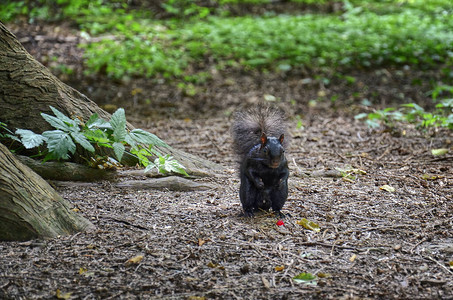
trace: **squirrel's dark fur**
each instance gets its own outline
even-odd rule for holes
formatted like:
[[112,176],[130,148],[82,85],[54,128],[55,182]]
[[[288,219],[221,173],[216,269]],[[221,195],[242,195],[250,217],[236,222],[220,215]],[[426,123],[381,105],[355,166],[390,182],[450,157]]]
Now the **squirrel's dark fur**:
[[241,181],[240,190],[240,198],[245,216],[253,216],[255,211],[260,209],[267,210],[271,208],[281,216],[283,216],[281,210],[286,200],[288,193],[288,188],[287,181],[289,173],[287,161],[284,153],[287,146],[287,127],[283,112],[276,108],[262,105],[258,105],[257,107],[246,110],[241,110],[235,113],[232,128],[232,132],[235,150],[240,157],[240,177]]

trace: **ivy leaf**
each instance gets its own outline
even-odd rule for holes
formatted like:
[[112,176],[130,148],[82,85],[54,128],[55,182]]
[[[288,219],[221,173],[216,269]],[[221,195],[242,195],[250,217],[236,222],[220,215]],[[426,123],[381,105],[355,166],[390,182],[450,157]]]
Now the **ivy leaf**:
[[116,157],[119,162],[121,162],[121,160],[124,154],[125,150],[125,149],[124,145],[120,142],[117,142],[113,143],[113,149]]
[[113,129],[113,132],[114,138],[116,142],[120,142],[124,141],[127,133],[126,128],[126,121],[125,112],[123,108],[119,108],[112,116],[110,122],[111,125]]
[[47,140],[43,135],[37,134],[30,130],[22,129],[17,129],[15,133],[16,135],[20,135],[21,136],[21,140],[20,141],[24,146],[27,149],[29,149],[40,146],[41,144]]
[[47,131],[42,134],[47,140],[47,146],[50,153],[53,158],[57,159],[69,159],[69,153],[74,154],[76,149],[76,146],[70,136],[70,135],[60,130],[55,130],[51,131]]
[[71,132],[71,137],[79,144],[85,149],[93,153],[95,150],[93,146],[91,144],[83,134],[79,132]]

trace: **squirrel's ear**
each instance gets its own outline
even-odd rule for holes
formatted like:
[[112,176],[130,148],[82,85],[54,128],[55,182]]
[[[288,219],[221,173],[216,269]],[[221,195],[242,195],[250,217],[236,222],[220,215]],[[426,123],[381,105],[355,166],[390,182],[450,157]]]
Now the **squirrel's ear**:
[[283,144],[284,136],[284,134],[280,134],[282,135],[279,137],[279,140],[280,144]]
[[267,142],[267,137],[265,133],[263,132],[260,138],[261,143],[261,147],[263,147]]

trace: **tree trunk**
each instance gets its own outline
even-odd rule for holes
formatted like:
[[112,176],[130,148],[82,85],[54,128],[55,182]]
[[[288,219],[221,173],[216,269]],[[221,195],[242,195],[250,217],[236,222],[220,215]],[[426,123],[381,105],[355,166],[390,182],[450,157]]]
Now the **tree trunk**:
[[8,127],[14,129],[18,128],[29,129],[37,133],[53,129],[39,114],[42,112],[53,115],[48,105],[51,105],[70,117],[80,117],[86,119],[95,112],[102,118],[107,119],[111,116],[85,96],[62,82],[57,78],[45,67],[31,56],[8,29],[0,21],[0,120],[7,123]]
[[[11,130],[18,128],[31,130],[37,133],[53,129],[40,115],[41,111],[52,115],[50,105],[72,118],[77,117],[85,121],[94,113],[106,120],[110,119],[110,114],[99,107],[84,95],[62,82],[40,63],[31,56],[8,29],[0,21],[0,121],[6,123]],[[220,166],[206,160],[172,148],[159,148],[160,154],[170,154],[187,168],[189,174],[198,170],[220,170]],[[133,129],[132,125],[128,124],[128,129]]]
[[114,170],[99,169],[79,164],[68,162],[41,162],[26,156],[18,155],[17,159],[30,168],[44,179],[49,180],[72,181],[83,181],[90,182],[104,180],[111,180],[115,179],[116,173]]
[[94,228],[94,227],[89,221],[70,209],[70,204],[64,199],[45,181],[30,169],[17,160],[3,144],[0,144],[0,240],[26,240],[36,238],[49,238],[61,235],[71,234],[76,232]]

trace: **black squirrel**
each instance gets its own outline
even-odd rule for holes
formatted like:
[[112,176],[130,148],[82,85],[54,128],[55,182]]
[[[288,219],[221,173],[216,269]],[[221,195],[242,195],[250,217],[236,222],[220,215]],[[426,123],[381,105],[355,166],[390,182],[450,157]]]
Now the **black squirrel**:
[[231,128],[235,150],[240,157],[240,198],[245,216],[250,217],[254,216],[254,213],[260,209],[265,210],[271,209],[281,217],[285,217],[281,210],[287,198],[288,192],[288,185],[287,183],[289,172],[287,161],[285,157],[285,149],[288,143],[284,136],[287,135],[287,126],[283,112],[276,108],[260,104],[256,107],[245,110],[239,110],[234,115],[234,120]]

